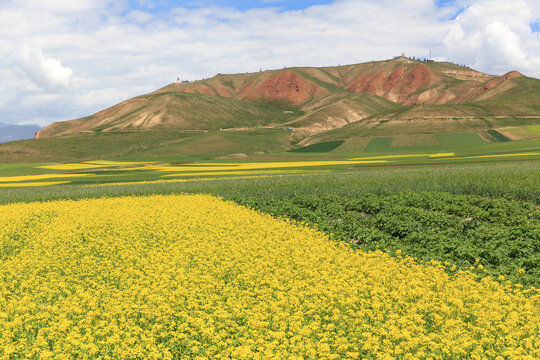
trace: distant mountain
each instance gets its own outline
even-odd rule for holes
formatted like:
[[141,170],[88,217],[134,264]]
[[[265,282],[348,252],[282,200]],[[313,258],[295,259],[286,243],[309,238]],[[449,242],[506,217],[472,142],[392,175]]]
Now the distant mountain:
[[[114,157],[246,154],[260,152],[280,152],[324,142],[341,144],[338,151],[362,151],[373,138],[387,137],[392,147],[442,144],[438,134],[476,132],[481,141],[491,142],[493,130],[519,126],[540,124],[540,79],[526,77],[515,70],[498,77],[446,62],[428,62],[401,58],[391,60],[333,67],[299,67],[229,75],[219,74],[209,79],[170,84],[154,92],[130,99],[90,116],[74,120],[53,123],[35,134],[39,142],[23,141],[0,147],[0,161],[12,161],[16,158],[50,160]],[[513,130],[506,135],[515,140],[535,138],[535,133]]]
[[41,127],[37,125],[15,125],[0,123],[0,143],[8,142],[13,141],[25,139],[30,139],[34,137],[37,131],[41,130]]
[[[88,117],[70,121],[53,123],[37,134],[38,138],[125,131],[153,130],[198,131],[237,128],[275,127],[284,126],[294,129],[297,139],[339,128],[349,124],[371,129],[384,125],[385,131],[404,122],[419,121],[423,132],[429,131],[431,122],[439,132],[447,125],[453,132],[458,126],[462,129],[490,128],[511,122],[515,117],[540,117],[540,80],[526,77],[515,71],[499,76],[493,76],[449,63],[425,62],[403,58],[391,60],[336,67],[314,68],[294,68],[246,74],[218,75],[210,79],[192,82],[171,84],[152,93],[133,98]],[[370,135],[379,135],[369,131]]]

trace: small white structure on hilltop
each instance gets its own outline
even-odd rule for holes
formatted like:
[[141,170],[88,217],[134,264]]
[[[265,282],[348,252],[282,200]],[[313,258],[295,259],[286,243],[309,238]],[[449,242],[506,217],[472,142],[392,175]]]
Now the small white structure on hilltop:
[[181,81],[180,77],[177,77],[177,79],[176,83],[179,83],[177,84],[181,83]]
[[405,53],[401,53],[401,55],[399,56],[394,56],[393,59],[406,59]]

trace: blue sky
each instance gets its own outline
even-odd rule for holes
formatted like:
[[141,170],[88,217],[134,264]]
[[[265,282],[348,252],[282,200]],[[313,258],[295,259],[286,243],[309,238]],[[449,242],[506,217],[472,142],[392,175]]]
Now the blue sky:
[[[231,7],[243,11],[256,8],[278,7],[284,11],[293,10],[302,10],[317,5],[332,4],[336,0],[297,0],[293,1],[281,0],[179,0],[175,1],[165,0],[129,0],[129,8],[153,12],[165,11],[173,8],[180,7],[193,8],[211,6],[213,5]],[[439,7],[456,6],[457,0],[436,0],[435,2]]]
[[89,115],[128,98],[155,90],[180,78],[190,80],[210,77],[218,73],[237,73],[296,66],[326,66],[388,59],[404,51],[408,56],[427,57],[431,49],[436,61],[453,61],[496,76],[514,70],[540,78],[540,0],[532,0],[258,0],[70,0],[66,2],[35,0],[0,0],[0,122],[21,124],[36,123],[42,125]]
[[[284,11],[293,10],[301,10],[316,5],[330,4],[335,1],[329,0],[299,0],[295,1],[275,0],[202,0],[183,0],[179,1],[157,0],[153,1],[137,0],[130,0],[130,7],[133,9],[143,10],[151,12],[159,12],[178,7],[193,8],[211,6],[223,6],[230,7],[243,11],[256,8],[278,7]],[[445,1],[449,0],[441,0]]]

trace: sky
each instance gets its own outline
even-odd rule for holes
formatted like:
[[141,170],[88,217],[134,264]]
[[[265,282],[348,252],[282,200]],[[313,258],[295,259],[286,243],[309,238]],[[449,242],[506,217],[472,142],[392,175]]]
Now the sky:
[[181,78],[187,80],[207,78],[219,73],[237,73],[296,66],[321,66],[350,64],[387,59],[403,52],[408,56],[427,57],[431,49],[434,59],[467,65],[477,70],[497,75],[516,69],[528,76],[540,78],[540,0],[317,0],[313,1],[257,0],[188,0],[180,1],[158,0],[0,0],[0,122],[15,124],[38,124],[44,126],[52,122],[87,116],[131,97],[153,91]]

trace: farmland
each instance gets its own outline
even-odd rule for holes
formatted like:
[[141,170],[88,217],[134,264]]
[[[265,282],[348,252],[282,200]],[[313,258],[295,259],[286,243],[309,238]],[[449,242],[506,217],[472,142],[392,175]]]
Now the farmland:
[[51,162],[4,164],[0,166],[0,187],[5,188],[41,186],[45,181],[52,185],[67,184],[93,184],[192,179],[199,178],[277,175],[322,172],[348,171],[376,167],[442,166],[460,164],[499,162],[535,161],[540,159],[540,140],[516,141],[488,143],[475,133],[438,134],[440,145],[393,147],[393,137],[374,138],[370,141],[363,152],[339,152],[340,147],[346,145],[341,142],[331,142],[309,145],[287,153],[241,154],[234,156],[209,156],[157,157],[125,157],[74,162]]
[[209,358],[262,359],[301,358],[342,359],[471,359],[530,359],[539,357],[540,215],[540,152],[536,141],[500,141],[487,145],[478,134],[441,137],[446,146],[395,149],[385,137],[363,152],[339,153],[339,143],[328,143],[295,152],[233,157],[124,158],[118,159],[0,165],[0,309],[0,356],[7,359],[80,357],[85,358]]
[[0,354],[6,358],[58,358],[62,357],[171,359],[176,358],[218,358],[257,359],[305,358],[346,359],[415,358],[464,359],[474,357],[538,358],[539,295],[535,289],[524,290],[510,282],[502,283],[486,276],[480,280],[470,271],[446,272],[447,264],[438,262],[424,265],[400,253],[395,257],[381,251],[367,252],[353,249],[342,242],[334,242],[322,233],[304,226],[277,219],[208,195],[172,195],[6,205],[0,208],[2,227],[2,254],[0,272],[2,311],[0,315]]

